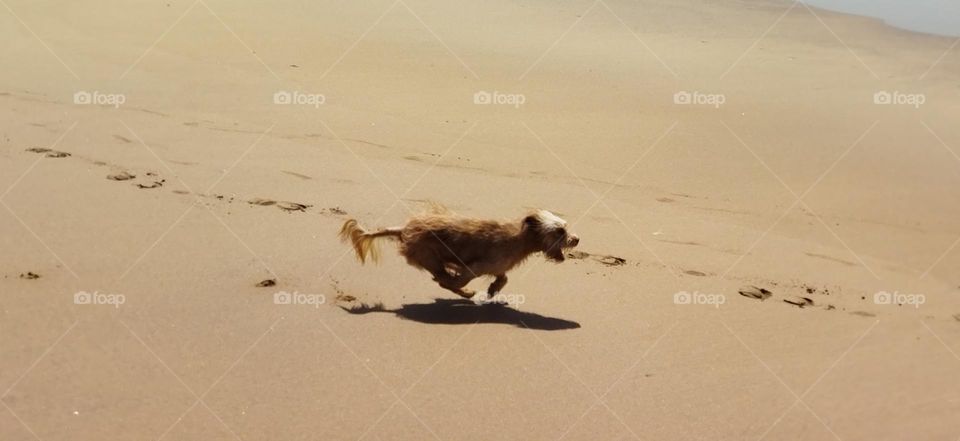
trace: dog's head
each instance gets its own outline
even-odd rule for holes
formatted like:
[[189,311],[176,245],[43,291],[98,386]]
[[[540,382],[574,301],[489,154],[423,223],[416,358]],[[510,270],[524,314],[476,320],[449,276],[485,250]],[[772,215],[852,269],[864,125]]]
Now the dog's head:
[[538,251],[542,251],[550,260],[561,262],[565,260],[563,249],[577,246],[580,237],[567,231],[567,222],[549,211],[540,210],[523,218],[523,232],[536,246]]

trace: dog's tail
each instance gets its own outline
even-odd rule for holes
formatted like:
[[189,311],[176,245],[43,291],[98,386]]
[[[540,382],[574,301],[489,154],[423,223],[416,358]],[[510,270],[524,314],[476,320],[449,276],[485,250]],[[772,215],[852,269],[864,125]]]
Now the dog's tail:
[[376,239],[382,237],[390,237],[399,238],[401,235],[402,228],[398,227],[384,229],[373,233],[367,232],[355,219],[349,219],[343,225],[339,233],[341,241],[351,243],[356,253],[357,258],[364,264],[368,257],[372,262],[379,262],[379,250],[375,243]]

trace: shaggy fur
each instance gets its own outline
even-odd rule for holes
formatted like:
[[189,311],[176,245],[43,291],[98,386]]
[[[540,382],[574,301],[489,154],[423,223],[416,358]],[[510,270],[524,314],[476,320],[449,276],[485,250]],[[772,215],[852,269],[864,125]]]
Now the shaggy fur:
[[496,277],[486,292],[491,296],[499,292],[507,282],[506,272],[521,263],[532,254],[542,252],[550,261],[564,262],[563,249],[577,246],[579,237],[566,231],[566,222],[549,211],[540,210],[519,220],[506,222],[466,218],[443,210],[436,209],[429,213],[413,216],[404,226],[388,228],[369,233],[354,219],[346,220],[339,234],[341,240],[352,244],[358,259],[364,264],[368,259],[377,262],[380,256],[375,242],[380,238],[390,238],[399,241],[399,251],[410,265],[430,272],[440,286],[466,298],[472,298],[477,292],[464,288],[473,278],[488,275]]

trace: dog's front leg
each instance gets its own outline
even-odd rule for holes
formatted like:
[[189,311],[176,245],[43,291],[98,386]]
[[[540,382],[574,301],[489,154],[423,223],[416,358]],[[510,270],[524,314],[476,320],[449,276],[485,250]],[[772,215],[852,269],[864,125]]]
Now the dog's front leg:
[[504,287],[508,280],[506,274],[498,274],[487,290],[488,296],[491,298],[501,291],[503,287]]

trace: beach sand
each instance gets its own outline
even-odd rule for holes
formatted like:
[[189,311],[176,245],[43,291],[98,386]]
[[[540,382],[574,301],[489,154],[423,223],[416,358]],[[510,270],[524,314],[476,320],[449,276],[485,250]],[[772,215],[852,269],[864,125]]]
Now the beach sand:
[[[202,439],[285,440],[472,440],[645,439],[956,440],[960,435],[960,245],[960,87],[960,50],[954,39],[901,31],[868,19],[772,0],[702,1],[441,2],[416,0],[242,3],[219,0],[152,2],[36,2],[5,0],[0,12],[3,70],[0,74],[0,248],[0,440]],[[562,215],[581,239],[578,253],[557,266],[536,256],[511,273],[505,292],[519,305],[478,307],[442,289],[383,243],[383,263],[361,266],[335,235],[348,217],[372,228],[399,225],[433,200],[474,218],[517,218],[537,207]],[[297,304],[276,304],[285,293]]]

